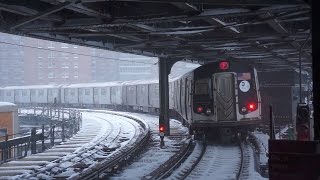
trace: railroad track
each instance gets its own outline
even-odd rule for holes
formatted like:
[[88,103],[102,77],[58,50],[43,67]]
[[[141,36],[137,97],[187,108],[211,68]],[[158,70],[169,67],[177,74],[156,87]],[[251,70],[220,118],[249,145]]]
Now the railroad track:
[[46,179],[50,178],[63,179],[93,179],[98,177],[102,174],[105,176],[104,172],[115,167],[121,165],[137,154],[141,148],[148,142],[149,134],[149,126],[139,119],[135,118],[125,117],[114,114],[109,114],[105,118],[106,114],[100,113],[102,115],[92,114],[89,113],[90,117],[90,121],[84,122],[84,126],[78,134],[68,141],[44,152],[27,157],[21,160],[10,162],[2,165],[0,168],[1,172],[7,171],[1,176],[15,176],[21,179],[28,179],[41,178]]
[[246,142],[241,142],[239,141],[238,145],[223,145],[210,142],[204,143],[200,141],[196,141],[195,146],[193,151],[180,167],[175,170],[167,179],[176,179],[180,180],[185,179],[235,179],[239,180],[248,179],[264,179],[254,170],[255,165],[255,161],[254,154],[252,147]]

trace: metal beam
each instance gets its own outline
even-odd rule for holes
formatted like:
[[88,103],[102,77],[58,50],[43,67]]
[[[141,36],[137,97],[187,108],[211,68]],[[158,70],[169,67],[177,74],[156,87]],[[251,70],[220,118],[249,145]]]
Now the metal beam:
[[80,1],[78,0],[69,0],[71,1],[67,1],[58,5],[58,6],[53,7],[43,12],[41,12],[37,14],[36,15],[29,18],[27,18],[19,22],[15,25],[11,27],[11,30],[13,30],[23,25],[24,25],[33,21],[49,15],[53,13],[57,12],[63,9],[67,6],[77,1]]
[[[89,16],[92,16],[97,18],[106,19],[110,19],[111,17],[111,15],[109,14],[101,13],[99,12],[84,6],[80,3],[76,4],[72,4],[69,6],[65,7],[66,9],[83,14],[85,14]],[[59,5],[60,3],[58,1],[54,0],[41,0],[41,1],[49,3],[53,5]]]
[[[304,5],[307,4],[302,1],[296,0],[281,0],[283,1],[275,0],[262,1],[256,0],[240,0],[242,1],[236,0],[202,0],[200,1],[194,1],[194,4],[204,4],[220,6],[233,6],[231,7],[238,6],[262,6],[262,7],[266,6],[279,5],[298,4]],[[148,2],[155,3],[184,3],[187,1],[185,0],[127,0],[125,1],[132,2],[139,2],[144,3]],[[102,2],[106,0],[104,0],[81,0],[84,2]],[[113,0],[116,1],[123,1],[121,0]]]
[[[11,13],[20,15],[25,16],[30,16],[35,15],[39,12],[36,10],[32,9],[22,6],[14,5],[10,5],[2,3],[0,3],[0,10],[6,11]],[[41,18],[41,19],[50,21],[54,21],[59,22],[63,20],[61,17],[54,15],[49,15],[51,16]]]

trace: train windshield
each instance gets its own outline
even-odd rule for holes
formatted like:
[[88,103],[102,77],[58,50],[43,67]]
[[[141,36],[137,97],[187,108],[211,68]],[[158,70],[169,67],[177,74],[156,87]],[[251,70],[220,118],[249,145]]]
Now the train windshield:
[[201,80],[196,80],[195,85],[195,95],[205,95],[209,94],[209,79],[199,79]]

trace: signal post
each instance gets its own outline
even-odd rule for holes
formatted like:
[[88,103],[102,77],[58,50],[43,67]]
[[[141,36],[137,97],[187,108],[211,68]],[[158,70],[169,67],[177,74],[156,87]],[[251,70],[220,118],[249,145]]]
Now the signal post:
[[[297,141],[283,140],[269,140],[269,180],[277,180],[288,179],[301,180],[308,179],[315,180],[319,179],[320,175],[319,166],[320,168],[320,153],[319,149],[320,145],[320,77],[320,53],[318,44],[320,40],[320,29],[318,25],[312,26],[312,59],[313,87],[313,117],[314,125],[310,127],[310,112],[308,104],[298,104],[297,111]],[[310,138],[310,128],[314,128],[314,139]],[[319,16],[319,11],[312,11],[313,17]],[[316,1],[312,1],[312,7],[316,7]],[[313,24],[316,22],[313,18]]]
[[160,138],[161,140],[160,145],[162,148],[165,144],[164,143],[164,136],[169,136],[170,134],[169,112],[169,81],[168,76],[174,63],[178,61],[176,60],[165,58],[159,58],[159,63],[158,61],[159,69],[159,106],[160,110],[159,117],[159,131]]

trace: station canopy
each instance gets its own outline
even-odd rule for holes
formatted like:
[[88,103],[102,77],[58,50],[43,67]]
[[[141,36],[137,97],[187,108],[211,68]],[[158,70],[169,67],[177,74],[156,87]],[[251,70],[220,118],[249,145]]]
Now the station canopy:
[[222,60],[231,60],[255,64],[259,70],[282,70],[299,68],[300,50],[303,70],[310,71],[312,62],[311,53],[311,6],[302,0],[125,0],[0,0],[0,31],[8,33],[38,38],[111,50],[115,51],[169,59],[174,61],[179,60],[198,62],[202,64]]

